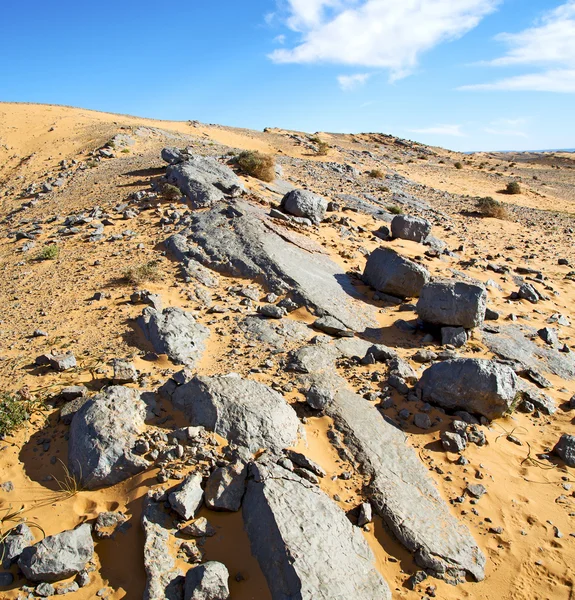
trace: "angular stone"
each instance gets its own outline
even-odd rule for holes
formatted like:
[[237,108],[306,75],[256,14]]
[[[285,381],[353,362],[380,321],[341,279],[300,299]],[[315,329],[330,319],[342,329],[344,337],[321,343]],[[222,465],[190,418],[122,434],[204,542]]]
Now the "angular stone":
[[189,382],[176,388],[172,396],[173,405],[185,413],[191,425],[203,426],[227,439],[231,443],[245,447],[253,453],[261,449],[281,450],[296,443],[299,427],[299,420],[294,410],[281,395],[265,385],[233,375],[211,377],[196,377]]
[[313,324],[313,327],[330,335],[341,337],[354,337],[354,332],[350,330],[341,322],[333,317],[327,316],[316,320]]
[[312,384],[306,394],[306,403],[312,408],[316,410],[324,410],[333,400],[334,396],[332,390],[320,386],[316,384]]
[[133,363],[122,359],[114,359],[113,364],[113,382],[116,384],[132,383],[136,381],[138,376],[136,369]]
[[472,413],[476,413],[491,419],[499,418],[512,408],[518,396],[518,389],[517,378],[513,370],[509,367],[493,361],[482,359],[455,359],[434,364],[424,372],[417,386],[421,393],[421,399],[425,402],[438,405],[448,409],[462,409]]
[[461,453],[467,446],[467,441],[465,437],[458,433],[443,431],[440,437],[444,451],[455,453]]
[[441,330],[442,345],[451,345],[457,348],[464,346],[467,342],[467,335],[466,330],[462,327],[443,327]]
[[321,478],[325,477],[326,471],[319,465],[313,461],[303,454],[292,450],[286,450],[286,455],[291,462],[296,465],[313,473],[317,476]]
[[402,298],[419,296],[422,289],[429,280],[429,273],[424,267],[402,256],[390,248],[378,248],[372,252],[367,261],[363,275],[364,282],[378,291]]
[[30,545],[30,543],[34,541],[34,536],[28,526],[24,523],[21,523],[13,528],[0,544],[0,556],[2,559],[2,567],[5,569],[9,569],[12,564],[18,559],[24,549]]
[[18,565],[28,580],[40,582],[54,582],[70,577],[83,569],[88,561],[92,559],[94,548],[90,525],[86,523],[73,530],[69,530],[46,538],[34,545],[24,549],[18,561]]
[[211,537],[216,534],[216,529],[213,527],[211,525],[205,517],[200,517],[191,523],[179,529],[180,533],[193,537]]
[[142,329],[146,337],[151,343],[155,352],[166,355],[177,364],[185,364],[192,366],[198,361],[205,349],[205,341],[209,336],[210,332],[208,328],[196,321],[192,314],[175,307],[169,307],[160,312],[148,306],[138,319],[138,324]]
[[566,434],[563,434],[553,449],[554,454],[560,457],[567,466],[571,467],[575,467],[575,436]]
[[429,235],[432,227],[431,223],[425,219],[407,215],[396,215],[391,222],[391,232],[393,237],[418,242],[424,242]]
[[487,293],[484,287],[459,281],[446,280],[427,283],[422,289],[416,308],[418,316],[424,321],[428,323],[441,326],[462,327],[468,329],[480,326],[484,322],[486,307]]
[[242,462],[238,462],[228,467],[218,467],[210,476],[207,483],[205,493],[205,500],[206,504],[211,510],[235,512],[240,509],[242,500],[245,490],[245,482],[247,474],[247,468]]
[[204,492],[201,486],[204,477],[199,473],[193,473],[186,478],[176,489],[169,494],[168,498],[170,505],[184,520],[188,520],[194,517],[202,502],[204,497]]
[[285,211],[298,217],[309,218],[313,223],[317,225],[325,218],[325,214],[327,210],[328,201],[316,194],[306,190],[297,189],[289,192],[283,197],[281,204],[281,208]]
[[62,400],[68,402],[79,398],[84,397],[88,394],[88,390],[85,386],[81,385],[75,385],[66,387],[61,390],[59,395]]
[[118,386],[106,387],[102,392],[86,402],[75,414],[71,422],[68,455],[68,463],[71,474],[79,480],[85,489],[92,489],[117,483],[145,469],[148,464],[145,460],[133,453],[132,449],[144,425],[148,408],[136,390]]
[[353,527],[343,511],[323,492],[295,474],[276,466],[253,464],[243,505],[244,522],[250,541],[253,555],[258,559],[273,598],[293,598],[325,600],[340,598],[391,599],[391,592],[374,565],[374,558],[367,543],[358,529]]
[[358,526],[363,527],[368,524],[372,522],[373,518],[372,508],[370,503],[366,502],[361,504],[359,512],[358,521]]
[[184,600],[227,600],[229,597],[229,589],[228,584],[229,574],[227,568],[222,563],[214,561],[209,561],[188,571],[186,577],[184,592]]

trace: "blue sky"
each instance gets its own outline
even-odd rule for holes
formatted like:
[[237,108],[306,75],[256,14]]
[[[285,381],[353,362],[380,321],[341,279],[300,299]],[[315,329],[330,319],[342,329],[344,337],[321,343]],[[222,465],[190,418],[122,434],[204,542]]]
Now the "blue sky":
[[220,0],[216,2],[190,0],[167,6],[145,0],[102,1],[91,3],[63,0],[56,3],[32,0],[26,3],[5,2],[0,12],[0,100],[63,104],[163,119],[199,121],[259,129],[270,126],[309,131],[382,132],[459,150],[575,148],[575,0]]

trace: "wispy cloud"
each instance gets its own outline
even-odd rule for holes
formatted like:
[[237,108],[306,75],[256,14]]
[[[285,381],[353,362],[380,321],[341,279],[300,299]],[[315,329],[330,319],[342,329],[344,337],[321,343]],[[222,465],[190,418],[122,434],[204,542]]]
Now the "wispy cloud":
[[457,39],[478,25],[482,18],[494,10],[501,0],[287,0],[289,14],[285,22],[289,28],[302,34],[302,40],[295,47],[275,50],[269,57],[277,63],[329,63],[389,69],[392,80],[406,76],[416,67],[420,55],[443,42]]
[[439,124],[425,128],[413,129],[408,130],[413,133],[424,134],[439,135],[461,137],[465,137],[465,133],[461,131],[462,126],[457,124]]
[[351,91],[360,87],[364,85],[370,77],[372,75],[368,73],[357,73],[359,74],[347,75],[341,75],[336,78],[342,90],[347,91]]
[[575,0],[570,0],[553,10],[549,11],[532,27],[517,33],[502,33],[495,38],[507,45],[508,49],[506,54],[486,64],[496,67],[521,66],[544,67],[543,71],[513,76],[486,83],[462,86],[459,90],[488,90],[533,91],[565,93],[575,93]]

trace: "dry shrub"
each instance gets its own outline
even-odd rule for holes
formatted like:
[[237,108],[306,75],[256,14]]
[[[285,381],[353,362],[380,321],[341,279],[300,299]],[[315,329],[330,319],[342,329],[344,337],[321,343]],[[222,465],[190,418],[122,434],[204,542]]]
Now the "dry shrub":
[[509,213],[506,206],[502,203],[490,197],[483,198],[480,198],[475,205],[482,216],[506,220],[509,218]]
[[158,261],[152,260],[142,264],[129,266],[124,272],[124,279],[129,283],[137,285],[149,281],[158,281],[161,275]]
[[371,178],[378,179],[383,179],[385,176],[382,170],[378,169],[374,169],[368,172],[368,176]]
[[267,182],[272,182],[275,178],[275,161],[273,156],[268,155],[255,151],[242,151],[238,157],[237,163],[241,170],[246,174]]
[[517,182],[511,182],[507,184],[506,189],[506,193],[512,195],[522,194],[521,193],[521,188],[519,183]]
[[161,192],[162,198],[169,202],[175,202],[180,200],[183,195],[179,189],[179,188],[173,185],[168,183],[164,183],[161,187]]

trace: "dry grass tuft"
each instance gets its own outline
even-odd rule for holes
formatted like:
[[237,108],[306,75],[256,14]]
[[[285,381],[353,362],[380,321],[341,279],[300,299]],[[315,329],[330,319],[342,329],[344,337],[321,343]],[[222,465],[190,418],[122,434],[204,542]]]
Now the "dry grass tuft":
[[273,156],[268,155],[255,151],[244,151],[238,156],[237,163],[241,170],[248,175],[255,177],[263,181],[270,182],[275,179],[275,160]]
[[161,277],[158,261],[152,260],[142,264],[129,266],[123,273],[124,279],[128,282],[132,284],[138,285],[145,282],[152,281],[150,282],[158,281]]
[[382,170],[378,169],[374,169],[368,172],[368,177],[375,179],[382,179],[386,176],[385,175]]
[[506,206],[502,203],[490,197],[485,197],[478,200],[476,204],[476,207],[482,216],[504,220],[509,220],[510,215]]

